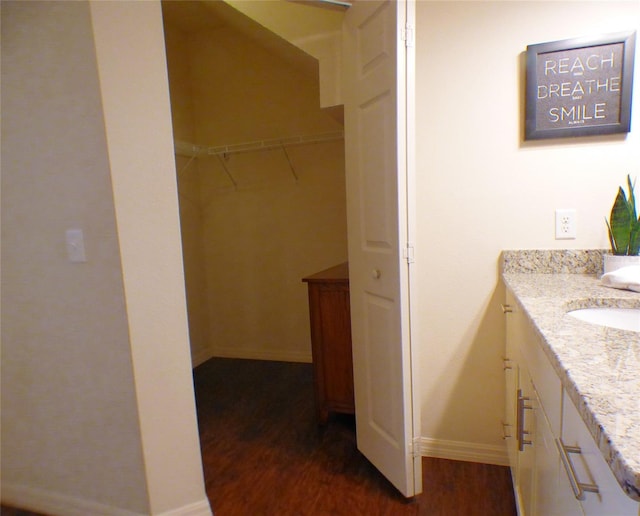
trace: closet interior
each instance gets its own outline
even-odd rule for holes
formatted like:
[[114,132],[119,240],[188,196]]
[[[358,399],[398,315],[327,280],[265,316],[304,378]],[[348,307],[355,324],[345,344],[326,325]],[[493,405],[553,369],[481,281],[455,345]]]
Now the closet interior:
[[222,357],[311,362],[311,352],[307,290],[301,278],[347,260],[346,212],[343,123],[335,110],[320,109],[318,61],[234,9],[226,1],[204,1],[162,2],[173,125],[192,360],[194,367],[212,357]]

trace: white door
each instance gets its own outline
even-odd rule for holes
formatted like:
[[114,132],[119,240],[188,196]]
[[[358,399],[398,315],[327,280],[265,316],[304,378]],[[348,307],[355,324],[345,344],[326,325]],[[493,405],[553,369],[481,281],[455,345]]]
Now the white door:
[[421,493],[421,458],[413,456],[414,424],[412,393],[409,318],[409,264],[403,253],[407,246],[407,157],[407,82],[406,78],[407,50],[402,38],[408,14],[412,19],[414,2],[387,1],[356,1],[347,11],[344,24],[344,81],[347,202],[350,284],[357,438],[358,449],[407,497]]

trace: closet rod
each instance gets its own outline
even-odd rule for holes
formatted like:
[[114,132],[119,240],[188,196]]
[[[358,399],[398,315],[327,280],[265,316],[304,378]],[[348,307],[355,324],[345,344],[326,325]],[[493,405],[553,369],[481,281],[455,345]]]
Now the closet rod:
[[275,149],[287,146],[318,143],[343,139],[345,135],[343,131],[328,133],[282,138],[227,145],[219,146],[204,146],[182,141],[176,141],[174,144],[176,154],[190,157],[194,157],[206,155],[212,156],[221,155],[225,156],[230,154]]

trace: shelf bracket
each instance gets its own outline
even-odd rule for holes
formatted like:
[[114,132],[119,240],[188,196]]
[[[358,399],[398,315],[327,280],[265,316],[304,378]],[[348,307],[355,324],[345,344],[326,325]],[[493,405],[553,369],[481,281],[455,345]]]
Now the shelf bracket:
[[289,166],[296,183],[298,182],[298,176],[292,163],[288,153],[284,144],[282,144],[281,147]]
[[238,187],[237,183],[228,169],[225,163],[221,154],[216,154],[221,165],[224,171],[233,185],[233,186],[236,191]]

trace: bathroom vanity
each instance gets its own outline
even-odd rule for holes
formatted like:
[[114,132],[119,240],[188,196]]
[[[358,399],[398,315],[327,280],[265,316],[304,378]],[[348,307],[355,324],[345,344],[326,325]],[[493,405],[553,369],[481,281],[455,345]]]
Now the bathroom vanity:
[[584,322],[567,315],[570,310],[596,306],[640,308],[640,294],[601,286],[598,277],[601,266],[597,253],[585,251],[508,251],[503,254],[503,277],[506,292],[504,305],[507,333],[504,366],[507,391],[505,407],[504,432],[520,515],[640,515],[640,333]]

